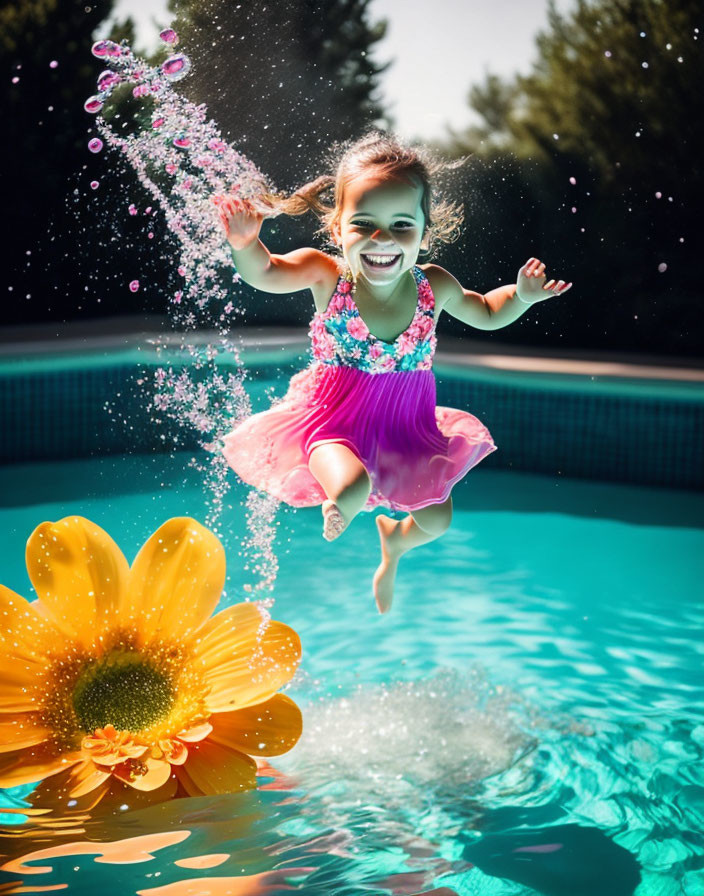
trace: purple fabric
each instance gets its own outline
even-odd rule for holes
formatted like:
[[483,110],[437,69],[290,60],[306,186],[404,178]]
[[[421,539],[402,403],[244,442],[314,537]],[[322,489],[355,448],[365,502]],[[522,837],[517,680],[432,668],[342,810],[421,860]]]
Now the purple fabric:
[[342,442],[362,461],[372,481],[372,490],[364,509],[370,510],[377,506],[409,511],[444,501],[457,481],[496,448],[488,430],[475,416],[461,410],[436,406],[435,378],[431,369],[372,374],[349,366],[334,366],[315,362],[292,378],[286,395],[266,411],[251,416],[225,438],[224,456],[241,479],[296,507],[320,505],[327,495],[308,469],[308,457],[313,448],[322,441]]

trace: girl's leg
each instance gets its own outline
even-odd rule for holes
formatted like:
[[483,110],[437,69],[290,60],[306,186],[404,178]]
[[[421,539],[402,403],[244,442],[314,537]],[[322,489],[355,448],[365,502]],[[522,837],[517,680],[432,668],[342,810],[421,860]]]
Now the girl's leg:
[[452,499],[450,495],[445,502],[428,506],[415,511],[399,521],[380,514],[376,519],[381,544],[382,561],[375,574],[373,584],[375,599],[380,613],[389,612],[393,598],[394,582],[399,559],[405,553],[413,548],[434,540],[446,531],[452,520]]
[[309,468],[312,474],[320,484],[328,497],[323,503],[322,510],[325,522],[323,536],[330,541],[339,536],[365,504],[371,489],[371,481],[366,469],[354,453],[342,443],[327,443],[314,447],[309,456]]

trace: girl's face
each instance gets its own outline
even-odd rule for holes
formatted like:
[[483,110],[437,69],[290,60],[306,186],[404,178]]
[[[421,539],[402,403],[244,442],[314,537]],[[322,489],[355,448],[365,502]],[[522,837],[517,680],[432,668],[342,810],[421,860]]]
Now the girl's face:
[[422,188],[419,184],[396,179],[381,178],[378,174],[359,175],[344,190],[340,222],[332,231],[336,243],[340,246],[355,279],[361,278],[376,286],[390,286],[416,264],[425,226],[425,219],[421,208]]

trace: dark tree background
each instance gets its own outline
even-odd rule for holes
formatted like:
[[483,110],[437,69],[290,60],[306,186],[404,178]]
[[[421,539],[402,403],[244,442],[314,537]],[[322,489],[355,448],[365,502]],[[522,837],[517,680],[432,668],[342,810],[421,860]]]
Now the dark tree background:
[[[466,286],[484,291],[515,279],[518,267],[532,254],[545,259],[549,271],[576,283],[564,298],[540,304],[507,329],[470,332],[476,338],[536,346],[575,347],[700,357],[704,344],[697,259],[703,187],[699,95],[704,66],[699,35],[700,4],[692,0],[579,0],[570,14],[549,13],[547,26],[537,40],[535,65],[529,75],[508,80],[492,75],[468,90],[468,102],[478,115],[480,124],[432,144],[447,157],[472,156],[456,174],[450,198],[465,200],[466,225],[461,239],[431,259],[451,270]],[[130,170],[112,168],[113,157],[91,155],[85,148],[94,124],[82,107],[102,66],[89,53],[98,26],[112,16],[112,0],[21,0],[0,5],[0,87],[6,132],[0,148],[0,173],[6,216],[6,292],[3,323],[94,318],[126,313],[165,312],[174,256],[173,245],[157,224],[155,241],[147,241],[145,220],[127,217],[117,205],[146,199]],[[179,86],[193,101],[204,102],[228,139],[272,178],[278,189],[292,189],[321,173],[330,142],[356,136],[369,126],[394,128],[379,91],[379,77],[389,62],[376,59],[387,23],[375,20],[370,0],[291,0],[283,4],[230,3],[223,0],[172,0],[171,14],[195,69]],[[312,312],[311,302],[275,300],[252,292],[246,323],[305,324]],[[313,243],[315,217],[264,222],[263,238],[273,252]],[[161,289],[131,294],[124,285],[133,276],[146,276]],[[131,37],[131,22],[113,24],[112,38]],[[442,330],[466,336],[469,329],[445,317]]]

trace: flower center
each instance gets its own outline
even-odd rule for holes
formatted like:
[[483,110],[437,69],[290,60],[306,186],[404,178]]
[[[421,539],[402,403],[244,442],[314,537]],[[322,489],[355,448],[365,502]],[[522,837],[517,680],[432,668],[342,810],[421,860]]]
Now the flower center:
[[135,733],[167,716],[174,702],[175,695],[169,676],[147,661],[139,652],[122,650],[113,652],[88,666],[77,680],[73,695],[73,704],[80,727],[88,733],[110,724],[118,730],[126,730]]

